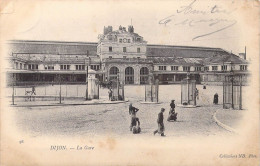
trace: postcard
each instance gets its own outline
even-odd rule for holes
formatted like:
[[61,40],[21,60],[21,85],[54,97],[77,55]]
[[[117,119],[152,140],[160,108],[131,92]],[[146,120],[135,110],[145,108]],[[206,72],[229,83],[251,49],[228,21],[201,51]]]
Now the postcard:
[[92,165],[120,165],[143,166],[160,165],[211,166],[259,165],[259,21],[259,1],[253,0],[191,0],[155,1],[123,0],[95,1],[81,0],[77,1],[67,0],[52,1],[48,0],[7,0],[0,3],[1,101],[1,165]]

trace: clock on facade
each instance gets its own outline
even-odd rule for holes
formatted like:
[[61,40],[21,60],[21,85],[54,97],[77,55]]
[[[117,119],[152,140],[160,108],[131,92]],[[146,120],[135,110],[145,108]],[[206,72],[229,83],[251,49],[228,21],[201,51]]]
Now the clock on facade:
[[123,42],[126,43],[127,41],[126,37],[125,39],[124,37]]

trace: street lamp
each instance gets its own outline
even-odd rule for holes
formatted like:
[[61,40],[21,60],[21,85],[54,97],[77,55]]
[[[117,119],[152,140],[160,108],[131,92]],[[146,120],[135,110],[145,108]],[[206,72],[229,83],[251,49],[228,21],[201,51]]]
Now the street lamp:
[[119,83],[120,85],[119,73],[117,73],[117,100],[119,100],[119,95],[120,97],[119,93],[119,89],[120,87]]
[[231,106],[233,110],[234,108],[234,103],[233,99],[234,91],[233,93],[234,86],[233,88],[234,84],[234,72],[232,68],[232,64],[231,67],[230,74],[231,88],[231,95],[232,93],[231,98]]
[[59,104],[61,104],[61,74],[59,74],[59,84],[60,88],[59,97]]
[[[14,105],[14,87],[15,79],[15,75],[13,72],[12,77],[12,105]],[[12,59],[13,57],[13,51],[12,53]],[[13,66],[13,68],[14,68],[14,67]]]
[[88,100],[88,68],[90,64],[90,58],[88,55],[88,63],[86,63],[86,59],[85,59],[86,73],[86,82],[87,80],[86,87],[86,100]]
[[13,88],[12,95],[12,105],[14,105],[14,89],[15,77],[14,76],[15,74],[13,72],[12,77],[12,90]]

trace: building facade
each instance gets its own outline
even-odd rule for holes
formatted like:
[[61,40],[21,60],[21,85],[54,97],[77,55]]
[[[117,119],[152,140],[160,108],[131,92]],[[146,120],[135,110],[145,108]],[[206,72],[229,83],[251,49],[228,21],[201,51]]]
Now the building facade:
[[147,84],[148,74],[153,74],[156,79],[162,84],[180,83],[188,74],[199,83],[208,84],[221,85],[225,76],[231,73],[242,76],[243,81],[246,85],[249,76],[248,67],[249,62],[246,59],[246,53],[242,53],[238,56],[219,48],[181,46],[161,45],[149,45],[139,34],[135,33],[133,25],[127,28],[120,26],[117,30],[113,30],[113,26],[104,27],[104,32],[98,36],[98,43],[78,42],[37,41],[25,41],[17,40],[8,42],[10,46],[9,59],[11,66],[8,72],[9,84],[13,79],[17,85],[25,83],[55,83],[59,82],[72,83],[80,83],[84,84],[86,81],[87,69],[91,69],[96,71],[96,77],[101,81],[107,81],[115,79],[119,76],[119,80],[125,84]]

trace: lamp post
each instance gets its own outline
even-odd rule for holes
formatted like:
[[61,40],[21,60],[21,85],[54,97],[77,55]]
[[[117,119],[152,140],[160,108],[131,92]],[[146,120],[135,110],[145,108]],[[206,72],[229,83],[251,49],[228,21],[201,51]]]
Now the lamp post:
[[119,100],[119,89],[120,85],[118,84],[120,84],[119,79],[119,73],[117,73],[117,100]]
[[239,106],[239,110],[242,110],[242,76],[243,75],[239,76],[239,81],[240,91],[239,102],[240,102]]
[[[15,80],[14,75],[15,75],[13,72],[12,77],[12,105],[14,105],[14,84]],[[12,59],[13,57],[13,51],[12,53]],[[14,66],[13,68],[15,68],[15,63]]]
[[188,95],[187,93],[188,99],[187,97],[188,101],[188,104],[190,104],[189,95],[189,86],[190,74],[188,70],[187,72],[187,80],[186,78],[187,82],[187,91]]
[[86,63],[86,59],[85,59],[86,73],[86,82],[87,80],[86,87],[86,100],[88,100],[88,70],[90,63],[90,58],[88,55],[88,63]]
[[59,97],[59,104],[61,104],[61,74],[59,74],[59,84],[60,88]]
[[232,64],[231,67],[230,75],[231,87],[231,95],[232,93],[231,98],[231,106],[233,110],[234,108],[234,103],[233,98],[234,94],[233,90],[234,80],[234,73],[232,69]]
[[88,100],[88,66],[86,62],[86,58],[85,60],[86,74],[86,100]]
[[14,105],[14,82],[15,82],[14,78],[14,74],[13,72],[12,81],[12,90],[13,88],[12,95],[12,105]]

